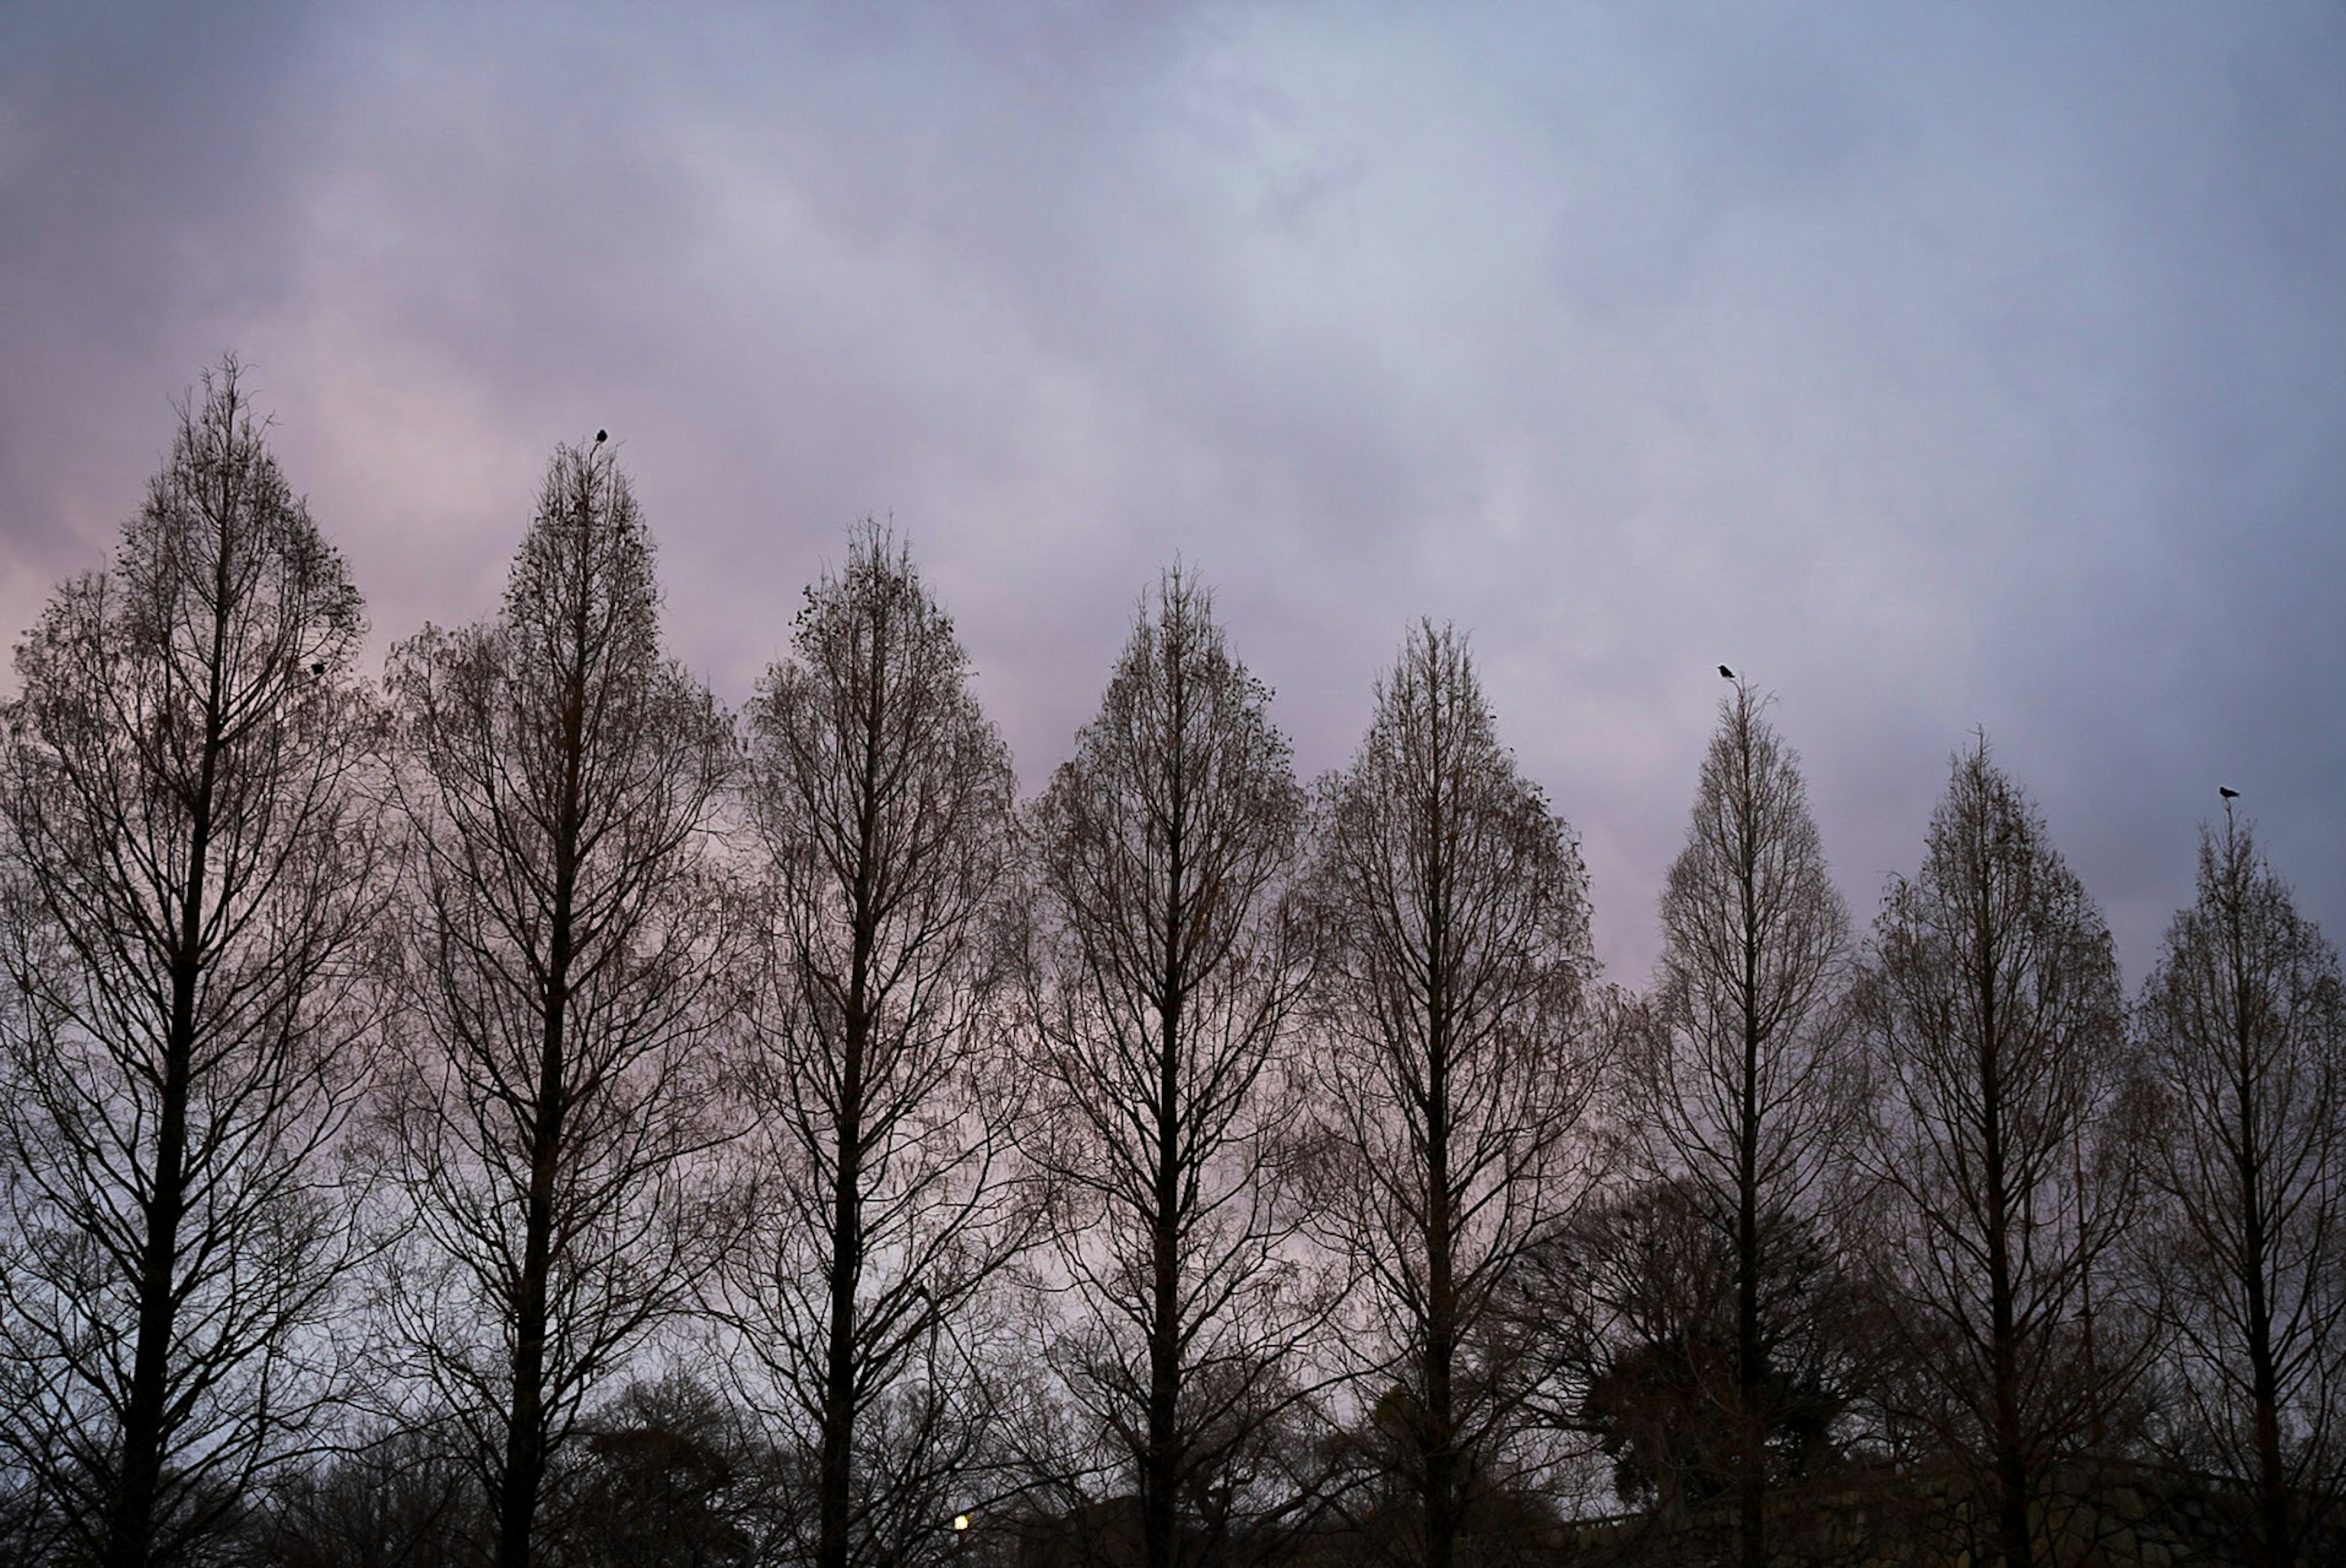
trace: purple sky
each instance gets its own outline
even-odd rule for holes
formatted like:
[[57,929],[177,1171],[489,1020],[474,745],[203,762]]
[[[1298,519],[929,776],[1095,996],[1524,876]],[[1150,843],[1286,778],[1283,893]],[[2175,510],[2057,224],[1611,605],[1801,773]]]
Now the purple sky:
[[2346,572],[2346,13],[2334,4],[1310,5],[1024,5],[132,6],[14,0],[0,17],[0,630],[18,636],[59,576],[99,563],[168,443],[170,398],[232,347],[279,420],[274,446],[368,595],[376,644],[490,611],[552,445],[610,428],[659,537],[675,646],[733,704],[784,644],[800,591],[860,513],[892,513],[961,626],[1031,789],[1091,712],[1137,594],[1178,551],[1216,585],[1236,650],[1270,682],[1307,775],[1347,759],[1408,618],[1427,614],[1470,628],[1505,737],[1583,837],[1609,972],[1642,983],[1655,952],[1654,910],[1729,662],[1776,691],[1843,888],[1862,921],[1892,870],[1912,870],[1953,748],[1982,725],[2111,918],[2132,985],[2191,880],[2194,827],[2234,785],[2310,915],[2346,934],[2341,593]]

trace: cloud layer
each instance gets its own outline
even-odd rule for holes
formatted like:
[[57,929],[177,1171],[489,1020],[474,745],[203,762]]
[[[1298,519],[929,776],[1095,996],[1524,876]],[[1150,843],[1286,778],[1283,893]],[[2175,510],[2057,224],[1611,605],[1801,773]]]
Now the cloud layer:
[[0,17],[0,625],[24,628],[56,577],[98,562],[167,440],[169,396],[226,347],[254,364],[289,471],[360,572],[380,644],[490,609],[552,444],[610,427],[660,535],[676,644],[733,701],[783,646],[798,594],[858,514],[892,512],[959,620],[1031,788],[1089,713],[1137,593],[1177,553],[1202,568],[1311,770],[1345,759],[1407,619],[1427,614],[1471,627],[1506,737],[1586,841],[1602,949],[1618,979],[1644,978],[1661,873],[1678,844],[1724,659],[1778,692],[1844,888],[1863,919],[1889,871],[1912,868],[1952,749],[1983,726],[2107,909],[2136,976],[2190,881],[2193,827],[2233,784],[2314,916],[2346,932],[2338,593],[2346,562],[2346,20],[2331,6],[1675,6],[1128,5],[1035,3],[709,8],[682,22],[611,7],[242,6],[231,22],[188,8],[29,4]]

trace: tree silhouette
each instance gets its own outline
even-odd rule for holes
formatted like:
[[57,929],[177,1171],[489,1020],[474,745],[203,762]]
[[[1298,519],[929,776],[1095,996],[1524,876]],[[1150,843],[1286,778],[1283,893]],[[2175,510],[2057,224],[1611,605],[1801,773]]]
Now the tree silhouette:
[[1848,916],[1831,881],[1796,757],[1761,717],[1765,702],[1738,682],[1702,765],[1687,845],[1670,868],[1661,901],[1664,949],[1645,1028],[1631,1031],[1627,1061],[1647,1145],[1663,1173],[1682,1173],[1683,1192],[1727,1245],[1733,1306],[1729,1354],[1716,1369],[1698,1359],[1688,1372],[1725,1371],[1729,1386],[1704,1390],[1729,1414],[1734,1436],[1739,1562],[1751,1568],[1768,1562],[1765,1501],[1771,1469],[1769,1442],[1778,1420],[1767,1407],[1776,1353],[1807,1328],[1764,1295],[1785,1271],[1765,1254],[1769,1245],[1811,1246],[1822,1202],[1847,1156],[1862,1106],[1842,994],[1849,945]]
[[410,828],[413,893],[402,953],[405,1063],[384,1108],[389,1154],[410,1196],[420,1244],[403,1252],[392,1295],[396,1341],[414,1353],[410,1367],[470,1431],[475,1465],[495,1502],[499,1564],[526,1568],[549,1464],[575,1431],[582,1404],[630,1344],[682,1305],[709,1259],[712,1217],[687,1159],[713,1137],[711,1024],[725,931],[708,843],[734,753],[730,727],[705,691],[661,655],[650,539],[609,448],[556,450],[495,622],[456,632],[430,627],[394,651],[390,679],[403,730],[399,799]]
[[2125,1012],[2108,931],[2094,903],[2048,840],[2042,816],[1990,759],[1984,739],[1955,759],[1950,786],[1934,814],[1920,873],[1892,881],[1867,953],[1863,1023],[1882,1095],[1870,1132],[1872,1171],[1894,1195],[1899,1222],[1885,1249],[1909,1349],[1943,1400],[1935,1412],[1941,1437],[1980,1470],[1992,1499],[1994,1549],[2010,1568],[2035,1561],[2029,1512],[2048,1460],[2087,1426],[2088,1401],[2130,1371],[2116,1356],[2088,1367],[2078,1335],[2093,1272],[2103,1264],[2134,1208],[2123,1123]]
[[1015,883],[1014,782],[1006,748],[976,704],[965,652],[903,547],[868,523],[852,536],[846,565],[809,590],[788,660],[770,668],[750,714],[750,818],[762,876],[750,1056],[742,1076],[754,1125],[747,1153],[756,1245],[738,1250],[730,1277],[746,1348],[773,1376],[818,1457],[815,1563],[823,1568],[904,1557],[914,1539],[946,1529],[952,1471],[971,1460],[983,1370],[964,1353],[963,1311],[1033,1233],[1032,1213],[1005,1179],[1008,1129],[1024,1099],[1002,1065],[1005,899]]
[[2259,1551],[2270,1568],[2291,1565],[2338,1491],[2346,1453],[2346,1009],[2335,952],[2295,903],[2228,803],[2221,830],[2201,830],[2195,903],[2176,915],[2137,1010],[2147,1070],[2164,1102],[2150,1176],[2161,1198],[2144,1248],[2179,1376],[2184,1436],[2256,1496]]
[[375,918],[379,830],[361,788],[380,728],[347,671],[363,629],[359,596],[268,452],[237,361],[229,358],[183,405],[171,451],[110,570],[68,581],[16,654],[22,693],[5,707],[0,800],[12,853],[0,905],[7,971],[0,1141],[8,1217],[0,1237],[0,1441],[39,1479],[80,1552],[120,1568],[185,1559],[319,1417],[332,1337],[319,1330],[353,1245],[352,1207],[331,1156],[360,1079],[368,1015],[354,952]]
[[1077,1404],[1137,1483],[1145,1562],[1164,1568],[1219,1545],[1239,1460],[1299,1394],[1296,1363],[1321,1302],[1290,1249],[1296,1219],[1280,1206],[1278,1084],[1305,964],[1301,937],[1284,903],[1306,820],[1286,740],[1268,719],[1268,689],[1229,654],[1207,590],[1177,567],[1145,605],[1094,717],[1033,814],[1043,919],[1034,1070],[1042,1101],[1027,1151],[1057,1189],[1052,1211],[1056,1259],[1073,1287],[1071,1320],[1056,1325],[1056,1365]]
[[1375,1329],[1358,1344],[1363,1378],[1399,1384],[1405,1408],[1404,1477],[1418,1506],[1415,1524],[1393,1543],[1432,1568],[1449,1568],[1471,1506],[1494,1481],[1530,1385],[1529,1365],[1490,1354],[1506,1342],[1490,1332],[1535,1248],[1582,1196],[1580,1133],[1602,1058],[1593,1016],[1586,872],[1568,829],[1501,747],[1463,638],[1425,623],[1411,631],[1395,668],[1378,686],[1374,720],[1351,767],[1326,785],[1327,815],[1311,885],[1326,942],[1320,1013],[1326,1038],[1316,1115],[1326,1122],[1328,1151],[1317,1196],[1321,1234],[1359,1268],[1369,1288]]

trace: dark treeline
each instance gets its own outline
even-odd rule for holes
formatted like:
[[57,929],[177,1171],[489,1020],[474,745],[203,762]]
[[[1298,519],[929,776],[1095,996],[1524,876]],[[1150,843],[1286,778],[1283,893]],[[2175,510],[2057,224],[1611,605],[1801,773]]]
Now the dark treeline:
[[899,539],[867,523],[803,598],[787,655],[732,715],[666,651],[651,534],[606,438],[556,450],[494,617],[398,642],[380,683],[361,673],[362,596],[275,463],[232,359],[205,377],[109,566],[66,582],[17,649],[0,761],[0,1564],[813,1564],[827,1567],[1601,1563],[2332,1563],[2346,1519],[2346,1011],[2336,957],[2226,800],[2152,972],[2129,997],[2101,913],[1983,737],[1958,749],[1912,871],[1861,926],[1835,891],[1799,762],[1758,690],[1731,677],[1660,902],[1662,959],[1642,993],[1598,974],[1576,837],[1506,748],[1464,638],[1430,622],[1408,630],[1351,763],[1309,783],[1196,575],[1176,567],[1149,590],[1068,760],[1025,802],[952,624]]

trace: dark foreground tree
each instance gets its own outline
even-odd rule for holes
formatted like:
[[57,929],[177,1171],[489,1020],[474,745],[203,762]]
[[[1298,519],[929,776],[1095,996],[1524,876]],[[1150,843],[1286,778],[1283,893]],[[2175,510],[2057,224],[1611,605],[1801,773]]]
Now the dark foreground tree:
[[1739,681],[1703,761],[1687,846],[1671,866],[1660,903],[1664,944],[1653,1002],[1629,1039],[1630,1110],[1662,1175],[1678,1175],[1678,1190],[1720,1235],[1729,1263],[1729,1349],[1722,1363],[1690,1355],[1683,1372],[1699,1380],[1723,1370],[1728,1385],[1702,1390],[1730,1415],[1740,1563],[1760,1568],[1768,1561],[1765,1496],[1776,1464],[1770,1444],[1781,1422],[1768,1406],[1778,1362],[1810,1329],[1800,1302],[1770,1299],[1770,1285],[1805,1280],[1810,1271],[1766,1256],[1771,1244],[1811,1253],[1823,1231],[1818,1223],[1862,1109],[1842,994],[1850,933],[1846,911],[1831,881],[1796,757],[1761,717],[1766,702]]
[[1501,746],[1463,638],[1427,624],[1412,630],[1395,669],[1379,684],[1372,726],[1351,768],[1328,784],[1327,819],[1312,886],[1326,931],[1323,1077],[1315,1111],[1330,1124],[1318,1205],[1326,1237],[1360,1269],[1370,1288],[1374,1330],[1356,1349],[1366,1387],[1399,1389],[1400,1462],[1416,1518],[1387,1533],[1410,1560],[1448,1568],[1473,1504],[1495,1486],[1532,1380],[1496,1329],[1535,1249],[1584,1195],[1579,1133],[1602,1064],[1590,994],[1594,982],[1585,873],[1571,831]]
[[266,1494],[250,1500],[236,1563],[245,1568],[465,1568],[479,1561],[478,1546],[484,1535],[484,1503],[457,1433],[442,1422],[347,1433],[345,1444],[281,1475]]
[[730,728],[705,690],[661,654],[651,544],[626,480],[602,443],[556,453],[496,621],[454,633],[430,627],[394,651],[390,679],[404,731],[400,797],[411,827],[414,907],[403,958],[405,1064],[386,1108],[387,1144],[419,1230],[394,1281],[393,1337],[417,1353],[408,1368],[470,1431],[475,1464],[493,1501],[502,1568],[527,1568],[548,1467],[575,1431],[583,1403],[635,1340],[680,1306],[709,1258],[709,1211],[688,1159],[712,1137],[710,1027],[722,927],[706,841],[734,753]]
[[750,813],[762,875],[756,999],[744,1081],[754,1128],[745,1146],[756,1244],[738,1250],[729,1275],[743,1343],[785,1398],[784,1420],[816,1455],[818,1507],[811,1556],[818,1568],[913,1560],[915,1543],[948,1528],[953,1472],[972,1457],[983,1371],[966,1353],[964,1310],[1032,1232],[1032,1213],[1005,1178],[1006,1134],[1021,1101],[1001,1062],[1005,897],[1012,879],[1014,779],[1006,748],[976,703],[965,651],[903,547],[869,524],[853,535],[844,569],[809,590],[788,660],[770,668],[751,713]]
[[[1541,1336],[1555,1357],[1550,1420],[1595,1437],[1612,1463],[1614,1491],[1625,1504],[1651,1511],[1655,1522],[1675,1532],[1705,1505],[1739,1502],[1746,1437],[1734,1420],[1737,1345],[1736,1237],[1719,1222],[1716,1196],[1681,1177],[1649,1181],[1577,1215],[1537,1252],[1519,1299],[1525,1332]],[[1866,1370],[1869,1326],[1825,1228],[1775,1222],[1760,1235],[1762,1319],[1771,1351],[1760,1405],[1769,1425],[1761,1435],[1770,1485],[1800,1483],[1827,1472],[1841,1461],[1842,1418]]]
[[1279,1121],[1292,1109],[1278,1095],[1290,1012],[1306,970],[1285,897],[1306,815],[1285,739],[1268,719],[1268,689],[1230,656],[1206,590],[1178,568],[1165,575],[1125,647],[1100,706],[1034,813],[1043,906],[1035,1072],[1043,1099],[1029,1152],[1058,1189],[1053,1211],[1056,1259],[1073,1287],[1067,1320],[1056,1326],[1056,1364],[1116,1464],[1135,1481],[1146,1563],[1162,1568],[1226,1547],[1233,1463],[1291,1403],[1316,1299],[1290,1249],[1295,1222],[1280,1203]]
[[1955,759],[1950,785],[1933,817],[1920,873],[1892,881],[1872,938],[1862,1020],[1881,1092],[1870,1134],[1872,1170],[1894,1196],[1897,1218],[1885,1254],[1911,1354],[1943,1402],[1934,1412],[1943,1439],[1977,1468],[1989,1501],[1991,1549],[2011,1568],[2037,1562],[2030,1514],[2047,1461],[2088,1428],[2089,1401],[2123,1384],[2131,1369],[2115,1354],[2095,1362],[2084,1335],[2091,1283],[2133,1210],[2133,1184],[2126,1167],[2124,1008],[2110,937],[2099,911],[2048,840],[2042,818],[2012,780],[1992,764],[1984,741]]
[[773,1516],[801,1502],[791,1469],[760,1437],[750,1413],[729,1403],[719,1389],[673,1370],[656,1380],[632,1383],[589,1415],[569,1461],[576,1500],[546,1556],[557,1563],[619,1568],[719,1568],[798,1560],[772,1550],[788,1533],[775,1529]]
[[2162,1199],[2145,1247],[2160,1319],[2172,1339],[2183,1446],[2246,1486],[2256,1497],[2260,1561],[2274,1568],[2303,1561],[2302,1543],[2336,1497],[2346,1456],[2346,1009],[2335,952],[2293,901],[2228,804],[2222,830],[2201,831],[2196,902],[2175,918],[2138,1010],[2147,1068],[2163,1100],[2151,1178]]
[[[710,1386],[674,1368],[654,1380],[631,1382],[586,1413],[558,1461],[567,1502],[559,1521],[542,1521],[533,1546],[539,1561],[577,1568],[728,1568],[775,1563],[773,1517],[799,1503],[797,1479],[759,1437],[753,1420]],[[488,1503],[473,1472],[469,1441],[457,1423],[443,1420],[359,1433],[336,1453],[283,1474],[272,1491],[251,1501],[237,1547],[227,1558],[240,1568],[475,1568],[489,1536]]]
[[68,582],[16,654],[22,694],[6,706],[0,810],[6,823],[5,1067],[0,1067],[0,1443],[41,1485],[78,1553],[123,1568],[178,1560],[226,1522],[270,1462],[299,1444],[320,1409],[332,1340],[317,1328],[352,1247],[352,1207],[330,1156],[358,1081],[366,1016],[352,986],[352,948],[372,919],[376,815],[356,791],[380,729],[347,669],[363,629],[358,594],[270,455],[232,358],[184,405],[170,454],[107,571]]

